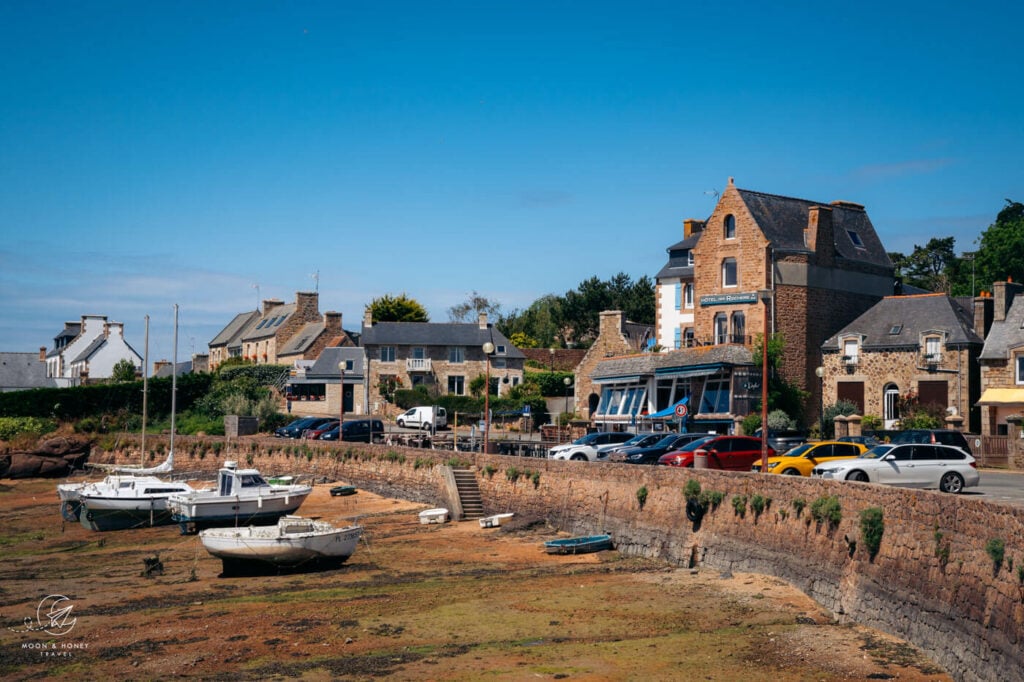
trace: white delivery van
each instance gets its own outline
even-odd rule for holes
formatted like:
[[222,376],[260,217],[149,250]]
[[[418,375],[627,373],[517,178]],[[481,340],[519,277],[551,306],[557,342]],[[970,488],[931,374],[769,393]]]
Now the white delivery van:
[[446,428],[447,424],[447,417],[445,408],[437,406],[418,406],[410,409],[396,418],[396,424],[400,427],[407,428],[430,429],[433,424],[434,429]]

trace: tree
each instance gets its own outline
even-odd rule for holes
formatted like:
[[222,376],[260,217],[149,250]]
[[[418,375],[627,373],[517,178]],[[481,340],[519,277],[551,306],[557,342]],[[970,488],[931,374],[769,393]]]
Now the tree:
[[606,282],[593,277],[581,283],[576,290],[567,292],[564,298],[562,319],[568,339],[573,344],[586,347],[595,340],[599,332],[600,312],[608,310],[622,310],[630,321],[645,324],[653,324],[655,319],[654,284],[646,275],[634,283],[626,273],[619,273]]
[[111,380],[119,383],[124,382],[135,381],[137,377],[137,369],[134,363],[128,357],[120,360],[112,367]]
[[397,296],[387,294],[371,301],[368,307],[375,322],[397,321],[402,322],[428,322],[429,318],[425,309],[420,303],[404,294]]
[[471,313],[479,314],[484,313],[490,318],[498,317],[502,304],[491,301],[474,290],[466,301],[448,309],[449,321],[458,323],[465,322]]
[[562,328],[562,298],[549,294],[536,300],[524,311],[516,310],[506,316],[499,316],[496,326],[503,334],[511,340],[518,335],[522,335],[531,340],[534,345],[516,347],[561,347],[565,345],[564,332]]
[[1024,204],[1006,200],[1006,205],[999,213],[995,222],[983,231],[979,239],[979,248],[975,257],[975,272],[980,289],[990,287],[993,282],[1005,281],[1009,278],[1016,282],[1024,282],[1024,251],[1021,247],[1024,242]]
[[943,238],[931,238],[924,247],[915,244],[913,253],[898,264],[905,283],[928,291],[948,293],[950,289],[949,270],[950,266],[957,261],[954,250],[955,238],[951,236]]

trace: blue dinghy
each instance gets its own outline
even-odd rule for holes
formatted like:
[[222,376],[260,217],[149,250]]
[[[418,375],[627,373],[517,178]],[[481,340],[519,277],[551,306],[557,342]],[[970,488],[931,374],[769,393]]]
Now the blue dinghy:
[[586,536],[546,541],[544,544],[547,554],[577,554],[594,552],[612,549],[612,540],[610,535],[602,534],[603,535]]

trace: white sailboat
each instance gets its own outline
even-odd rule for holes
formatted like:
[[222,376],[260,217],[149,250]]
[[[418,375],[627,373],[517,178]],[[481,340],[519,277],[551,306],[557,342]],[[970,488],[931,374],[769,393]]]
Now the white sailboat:
[[289,515],[280,518],[274,526],[248,526],[237,528],[212,528],[200,531],[201,542],[210,554],[222,560],[224,576],[242,572],[248,569],[264,567],[337,567],[354,553],[363,531],[361,526],[334,527],[330,523]]

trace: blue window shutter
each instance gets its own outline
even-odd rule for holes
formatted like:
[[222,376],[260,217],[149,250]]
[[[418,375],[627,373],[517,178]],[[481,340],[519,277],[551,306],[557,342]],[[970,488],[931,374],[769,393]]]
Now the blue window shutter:
[[682,287],[681,283],[676,283],[675,288],[675,307],[677,310],[682,308]]
[[681,330],[677,327],[674,331],[674,349],[681,349]]

